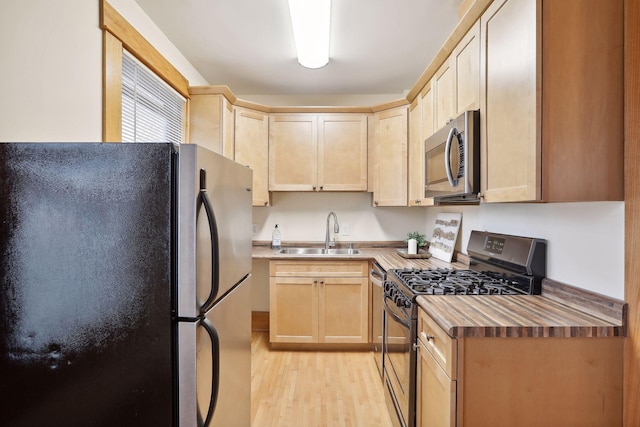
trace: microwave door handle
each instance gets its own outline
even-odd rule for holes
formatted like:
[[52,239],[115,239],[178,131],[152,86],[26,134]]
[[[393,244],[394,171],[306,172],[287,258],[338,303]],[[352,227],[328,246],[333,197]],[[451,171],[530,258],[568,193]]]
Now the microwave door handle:
[[452,127],[449,132],[446,143],[445,148],[445,160],[444,158],[445,165],[445,169],[447,176],[449,182],[452,187],[454,187],[458,184],[454,180],[450,162],[451,147],[454,136],[457,136],[457,129],[454,127]]

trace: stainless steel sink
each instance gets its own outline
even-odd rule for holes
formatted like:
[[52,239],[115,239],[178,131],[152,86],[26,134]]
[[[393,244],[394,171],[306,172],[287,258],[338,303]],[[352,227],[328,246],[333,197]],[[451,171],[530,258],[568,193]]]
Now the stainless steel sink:
[[332,249],[318,248],[304,247],[306,248],[298,247],[282,248],[278,253],[282,254],[297,255],[351,255],[358,254],[360,250],[354,249]]

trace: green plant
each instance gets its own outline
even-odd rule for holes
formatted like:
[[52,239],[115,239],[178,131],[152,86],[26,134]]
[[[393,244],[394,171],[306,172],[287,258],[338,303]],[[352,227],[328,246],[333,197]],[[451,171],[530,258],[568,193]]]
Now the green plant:
[[415,239],[417,242],[417,246],[419,247],[423,247],[427,244],[426,237],[425,235],[417,231],[415,231],[407,233],[407,239],[405,239],[405,243],[407,243],[409,239]]

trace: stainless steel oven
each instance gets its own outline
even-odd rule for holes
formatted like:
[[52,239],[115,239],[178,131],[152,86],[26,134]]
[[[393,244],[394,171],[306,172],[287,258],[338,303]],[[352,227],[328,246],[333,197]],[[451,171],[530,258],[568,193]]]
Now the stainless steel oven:
[[427,269],[388,269],[384,283],[383,306],[383,342],[385,398],[395,427],[414,427],[416,422],[416,412],[417,326],[418,306],[415,300],[418,295],[466,295],[479,297],[488,295],[539,294],[541,281],[546,272],[546,241],[542,239],[527,238],[472,230],[467,249],[470,259],[469,269],[459,270],[441,268]]
[[425,198],[434,198],[435,203],[477,203],[480,189],[480,115],[478,110],[473,111],[467,111],[425,140]]

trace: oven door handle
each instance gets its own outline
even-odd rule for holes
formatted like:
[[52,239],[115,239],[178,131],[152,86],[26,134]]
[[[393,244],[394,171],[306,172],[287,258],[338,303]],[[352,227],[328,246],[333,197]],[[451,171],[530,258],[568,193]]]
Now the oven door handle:
[[386,312],[396,321],[406,327],[406,328],[411,329],[411,322],[406,320],[407,319],[403,319],[394,312],[387,302],[387,300],[388,300],[392,299],[386,295],[385,295],[383,299],[383,304]]

